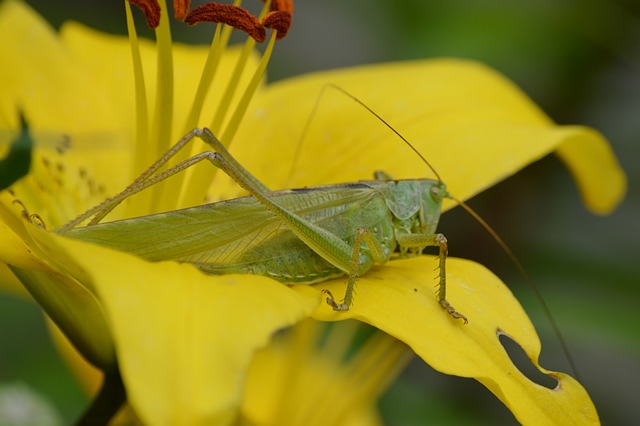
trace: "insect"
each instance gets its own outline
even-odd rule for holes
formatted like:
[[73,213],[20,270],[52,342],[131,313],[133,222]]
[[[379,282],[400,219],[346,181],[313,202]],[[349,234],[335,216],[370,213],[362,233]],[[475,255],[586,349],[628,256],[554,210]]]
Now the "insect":
[[[348,277],[344,298],[339,303],[327,289],[326,302],[337,311],[347,311],[353,302],[356,277],[365,273],[376,263],[420,255],[426,246],[439,247],[439,274],[438,303],[454,318],[467,322],[466,316],[457,311],[446,299],[446,275],[447,239],[436,231],[443,199],[449,196],[444,183],[439,179],[394,180],[382,172],[376,172],[374,180],[279,191],[271,191],[240,165],[207,128],[190,131],[129,187],[60,228],[55,232],[77,239],[92,242],[136,255],[151,261],[170,260],[192,264],[207,274],[242,273],[264,275],[287,284],[312,284],[343,275]],[[98,223],[116,206],[125,199],[205,159],[221,170],[249,192],[249,196],[180,210],[111,222]],[[159,168],[194,138],[200,138],[212,148],[162,172],[156,173]],[[90,218],[87,226],[77,227],[80,223]],[[349,95],[376,115],[381,118],[360,101]]]

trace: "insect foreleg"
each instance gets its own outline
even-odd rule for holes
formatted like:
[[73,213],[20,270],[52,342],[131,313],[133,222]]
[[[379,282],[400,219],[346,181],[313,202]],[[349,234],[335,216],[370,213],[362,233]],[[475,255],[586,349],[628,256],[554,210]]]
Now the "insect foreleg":
[[387,260],[388,256],[384,249],[383,245],[370,233],[366,227],[360,227],[357,232],[351,257],[351,267],[345,295],[342,303],[337,303],[331,293],[327,290],[322,291],[328,295],[326,302],[337,311],[347,311],[352,303],[355,286],[355,281],[358,275],[358,271],[362,268],[361,255],[361,248],[363,240],[367,244],[374,262],[382,263]]
[[405,248],[423,248],[429,246],[437,246],[439,249],[439,276],[438,299],[440,305],[453,317],[463,319],[466,325],[468,322],[466,316],[461,313],[456,311],[454,307],[446,300],[446,260],[448,253],[448,245],[446,237],[442,234],[402,234],[395,236],[400,247]]

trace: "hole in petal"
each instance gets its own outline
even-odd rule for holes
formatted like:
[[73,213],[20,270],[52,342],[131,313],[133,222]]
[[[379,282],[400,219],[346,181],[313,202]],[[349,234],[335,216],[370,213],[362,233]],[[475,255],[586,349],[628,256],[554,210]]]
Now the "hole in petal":
[[531,362],[520,345],[505,334],[499,330],[498,330],[497,334],[500,342],[510,358],[512,362],[520,372],[526,376],[530,380],[535,383],[550,389],[555,389],[558,384],[557,380],[540,372]]

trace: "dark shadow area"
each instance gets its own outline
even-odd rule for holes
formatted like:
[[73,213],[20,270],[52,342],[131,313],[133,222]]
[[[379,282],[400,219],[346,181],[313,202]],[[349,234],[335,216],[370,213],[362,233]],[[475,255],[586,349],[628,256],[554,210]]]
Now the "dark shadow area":
[[520,372],[533,382],[549,389],[555,389],[558,383],[557,380],[542,373],[533,365],[520,345],[513,340],[508,336],[499,331],[498,332],[498,338],[513,363]]

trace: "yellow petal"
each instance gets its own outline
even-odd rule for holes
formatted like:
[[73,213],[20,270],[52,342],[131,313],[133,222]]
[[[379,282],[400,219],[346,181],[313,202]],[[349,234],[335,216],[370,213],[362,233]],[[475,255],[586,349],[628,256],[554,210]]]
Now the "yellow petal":
[[107,327],[102,309],[91,291],[63,271],[76,268],[72,261],[61,252],[55,241],[61,239],[22,219],[17,212],[11,210],[11,204],[7,204],[8,195],[4,192],[0,198],[0,230],[2,237],[0,241],[0,261],[6,265],[52,320],[61,328],[76,347],[90,362],[101,368],[107,368],[114,365],[115,354],[110,333]]
[[[118,122],[126,123],[133,137],[135,105],[133,96],[134,86],[130,45],[127,37],[117,36],[102,33],[75,22],[66,22],[61,29],[60,38],[72,57],[83,66],[84,72],[91,76],[94,83],[102,88],[105,96],[110,96],[110,103],[117,108],[119,116]],[[174,122],[172,140],[176,143],[185,131],[183,126],[192,103],[209,50],[209,46],[173,43],[174,72]],[[222,57],[216,76],[209,91],[209,96],[202,112],[203,124],[208,123],[216,110],[221,96],[225,89],[240,54],[240,48],[230,47]],[[148,40],[140,40],[140,47],[144,70],[149,105],[153,105],[155,94],[157,65],[155,49],[155,43]],[[242,88],[250,77],[250,72],[254,69],[257,59],[255,55],[250,57],[239,84]],[[96,50],[102,54],[96,55]]]
[[[98,394],[104,379],[104,373],[86,361],[86,360],[75,348],[64,333],[51,321],[47,318],[46,324],[53,342],[56,348],[79,383],[88,396],[92,399]],[[129,405],[127,403],[111,420],[109,424],[114,426],[123,425],[137,425],[141,423],[135,421],[135,416],[132,412]]]
[[[121,173],[112,174],[113,164],[122,164],[126,170],[126,143],[122,123],[117,120],[117,110],[109,101],[106,90],[98,85],[61,42],[52,28],[22,1],[8,0],[0,4],[0,36],[4,41],[0,54],[0,63],[9,65],[0,68],[0,83],[3,95],[0,99],[0,143],[6,141],[19,127],[17,110],[21,111],[27,121],[35,143],[32,169],[27,179],[14,186],[15,193],[32,211],[40,214],[50,226],[60,225],[61,221],[69,219],[104,195],[91,199],[85,194],[90,191],[88,180],[92,180],[96,188],[101,187],[111,192],[121,188],[128,177]],[[96,172],[109,170],[110,178],[96,181]],[[55,195],[56,206],[49,204]],[[105,166],[106,159],[110,160],[109,167]],[[66,217],[60,219],[61,210]],[[88,155],[89,151],[99,155]]]
[[[103,88],[109,94],[111,103],[116,106],[120,116],[119,121],[127,126],[129,142],[134,140],[134,125],[142,125],[135,122],[134,82],[129,38],[101,33],[74,22],[68,22],[61,29],[61,38],[70,53],[84,68],[86,74],[91,75],[95,84]],[[209,46],[174,43],[172,47],[173,67],[173,100],[171,132],[167,139],[173,145],[194,125],[186,121],[198,90],[206,90],[200,88],[202,71],[210,51]],[[232,106],[219,104],[241,54],[240,47],[229,47],[223,52],[211,85],[206,92],[205,101],[197,123],[201,126],[208,125],[219,108],[231,110],[237,99],[231,100]],[[153,106],[156,101],[158,63],[155,43],[141,38],[139,45],[150,116],[154,114]],[[155,192],[162,193],[164,210],[185,206],[179,204],[179,182],[184,182],[186,174],[182,173],[171,178],[168,182],[153,187],[145,193]],[[116,188],[120,191],[169,147],[164,148],[150,159],[148,151],[156,152],[158,141],[152,140],[148,148],[137,146],[137,152],[145,158],[139,159],[130,167],[122,166],[130,171],[129,180]],[[149,214],[149,205],[141,197],[133,197],[125,209],[115,211],[111,219]],[[257,63],[257,55],[250,55],[238,83],[241,88],[246,86]],[[196,139],[193,144],[184,147],[182,159],[209,148]],[[108,179],[112,173],[114,161],[106,162],[96,171],[97,175]],[[211,176],[214,172],[213,167],[207,163],[199,167]],[[206,193],[206,185],[202,185],[201,194]],[[196,179],[192,184],[197,186],[200,181]],[[95,55],[94,51],[100,51],[101,55]]]
[[49,319],[46,323],[53,342],[56,348],[73,373],[76,378],[88,395],[96,395],[100,389],[100,385],[103,379],[103,372],[86,361],[86,360],[75,348],[66,336],[54,322]]
[[106,325],[103,313],[93,294],[77,282],[63,274],[52,270],[48,272],[42,272],[17,268],[11,268],[13,272],[46,313],[61,328],[76,347],[89,361],[99,368],[106,369],[115,365],[115,355],[113,349],[113,344],[109,330]]
[[43,271],[50,269],[44,260],[31,248],[29,243],[30,239],[29,233],[25,227],[25,220],[20,217],[24,213],[21,206],[13,202],[13,198],[6,192],[0,192],[0,234],[2,237],[0,240],[0,259],[5,263],[25,269],[30,269]]
[[403,343],[385,333],[376,330],[365,338],[361,332],[364,327],[356,321],[345,321],[338,324],[329,324],[307,319],[274,338],[269,345],[256,353],[248,373],[247,386],[243,400],[242,413],[249,423],[262,426],[287,424],[322,425],[368,425],[383,424],[375,408],[380,396],[395,379],[413,357],[412,351]]
[[[435,168],[455,197],[467,199],[560,147],[567,164],[577,178],[584,194],[601,193],[604,186],[609,190],[594,203],[590,195],[587,206],[598,211],[613,209],[624,193],[624,176],[605,139],[599,134],[587,128],[557,126],[512,83],[496,72],[478,63],[463,60],[441,59],[384,64],[311,74],[272,84],[255,99],[232,148],[241,163],[272,189],[370,179],[375,170],[382,169],[395,178],[422,178],[435,176],[400,139],[360,105],[334,89],[326,88],[327,83],[336,84],[355,96],[375,111],[406,137]],[[310,126],[302,142],[303,127],[311,115]],[[585,179],[597,169],[597,179]],[[232,189],[219,189],[225,195],[234,193]],[[315,101],[319,103],[317,111],[311,116]],[[324,86],[324,96],[318,98]],[[447,203],[445,210],[454,204]]]
[[571,128],[567,129],[563,142],[556,151],[557,155],[565,162],[577,181],[584,203],[591,211],[601,214],[606,214],[615,209],[624,196],[627,188],[626,176],[620,167],[610,146],[602,142],[603,138],[600,134],[592,129],[584,128]]
[[220,424],[233,419],[241,399],[244,377],[254,351],[266,344],[271,334],[308,316],[321,300],[317,295],[300,295],[283,285],[269,279],[253,276],[206,276],[191,266],[171,262],[148,263],[133,256],[67,239],[59,244],[68,253],[77,253],[76,261],[97,290],[111,326],[118,354],[118,359],[129,401],[138,415],[148,424]]
[[[598,416],[588,395],[578,382],[564,374],[539,369],[559,380],[558,388],[552,390],[533,383],[514,366],[498,339],[498,329],[510,337],[521,346],[536,366],[540,351],[540,342],[528,317],[507,287],[494,275],[484,267],[468,260],[449,258],[447,265],[447,300],[469,318],[468,325],[451,317],[437,304],[433,289],[433,269],[437,262],[430,255],[416,258],[391,262],[369,272],[358,280],[355,302],[347,313],[334,312],[329,306],[320,306],[312,316],[319,320],[331,321],[353,318],[366,322],[390,334],[409,345],[422,359],[435,369],[447,374],[475,378],[486,386],[507,406],[521,423],[538,425],[577,424],[598,424]],[[333,282],[323,286],[337,295],[344,293],[344,283]],[[299,286],[295,289],[305,294],[308,290]]]
[[19,106],[25,113],[31,129],[42,131],[54,131],[79,132],[112,129],[115,116],[115,111],[107,101],[103,89],[95,86],[88,75],[82,73],[82,67],[77,68],[73,58],[57,38],[52,28],[22,1],[8,0],[0,4],[0,34],[4,42],[0,54],[0,61],[6,65],[1,68],[0,73],[3,94],[1,104],[2,113],[0,117],[6,118],[15,114],[15,105]]

